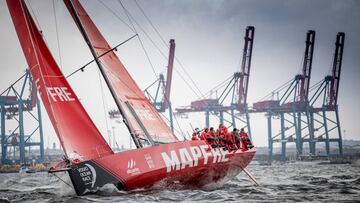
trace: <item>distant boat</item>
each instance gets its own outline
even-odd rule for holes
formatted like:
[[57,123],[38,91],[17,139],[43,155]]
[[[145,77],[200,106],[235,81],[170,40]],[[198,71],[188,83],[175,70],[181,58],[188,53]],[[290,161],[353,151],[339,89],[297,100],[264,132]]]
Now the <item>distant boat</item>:
[[65,0],[66,5],[90,49],[109,88],[127,127],[133,139],[137,149],[114,153],[96,127],[83,107],[50,53],[23,0],[7,0],[8,7],[23,51],[40,96],[65,153],[65,160],[52,168],[49,172],[67,171],[77,194],[82,195],[91,192],[95,192],[105,184],[113,183],[119,190],[131,190],[144,187],[149,187],[161,181],[166,185],[179,185],[187,187],[202,187],[209,184],[228,180],[234,177],[244,170],[248,174],[245,168],[251,161],[256,152],[255,148],[246,151],[238,150],[229,151],[221,148],[213,148],[204,141],[180,141],[172,132],[132,78],[118,58],[104,38],[81,5],[78,0]]

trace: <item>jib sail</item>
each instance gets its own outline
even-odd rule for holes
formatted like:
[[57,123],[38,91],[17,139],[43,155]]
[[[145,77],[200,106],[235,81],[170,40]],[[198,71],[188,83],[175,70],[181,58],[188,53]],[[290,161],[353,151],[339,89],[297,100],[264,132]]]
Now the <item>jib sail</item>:
[[71,159],[87,160],[113,153],[111,149],[106,142],[90,118],[64,76],[55,61],[46,45],[23,0],[7,0],[7,4],[23,51],[40,96],[51,121],[67,157]]
[[115,53],[112,51],[102,56],[101,55],[112,49],[88,15],[78,0],[64,0],[65,3],[80,31],[84,31],[83,35],[86,41],[91,44],[91,47],[95,52],[99,60],[104,71],[104,77],[107,77],[109,84],[108,84],[113,90],[115,95],[113,95],[117,103],[119,108],[122,108],[121,112],[133,131],[136,136],[145,139],[149,139],[154,143],[158,142],[163,143],[174,142],[178,140],[145,95],[144,94],[130,75]]

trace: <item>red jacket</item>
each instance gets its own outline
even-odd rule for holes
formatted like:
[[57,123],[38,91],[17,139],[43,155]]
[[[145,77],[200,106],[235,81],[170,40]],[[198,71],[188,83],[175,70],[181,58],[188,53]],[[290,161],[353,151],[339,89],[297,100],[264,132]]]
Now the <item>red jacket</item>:
[[225,136],[225,139],[230,142],[234,143],[234,141],[233,137],[231,133],[227,133]]
[[200,136],[200,140],[206,140],[208,137],[207,132],[203,131],[205,132],[202,132]]
[[192,136],[192,140],[194,141],[199,140],[197,136]]

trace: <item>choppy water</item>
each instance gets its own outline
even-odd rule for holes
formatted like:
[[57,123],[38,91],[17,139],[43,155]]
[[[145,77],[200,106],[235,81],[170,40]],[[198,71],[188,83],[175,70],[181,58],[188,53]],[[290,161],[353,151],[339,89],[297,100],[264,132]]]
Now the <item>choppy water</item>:
[[[81,197],[77,197],[72,189],[52,175],[46,173],[28,174],[0,174],[0,202],[121,202],[150,202],[161,201],[166,202],[177,201],[192,202],[190,201],[209,202],[239,201],[246,202],[307,202],[311,201],[322,202],[337,202],[341,201],[360,202],[360,161],[353,164],[333,165],[322,165],[315,162],[297,162],[295,163],[279,164],[274,164],[270,166],[261,166],[254,163],[247,168],[263,185],[259,187],[254,186],[243,173],[232,180],[216,188],[201,190],[175,190],[163,189],[141,190],[130,192],[119,191],[114,187],[110,186],[105,186],[98,194]],[[66,174],[62,176],[68,180]]]

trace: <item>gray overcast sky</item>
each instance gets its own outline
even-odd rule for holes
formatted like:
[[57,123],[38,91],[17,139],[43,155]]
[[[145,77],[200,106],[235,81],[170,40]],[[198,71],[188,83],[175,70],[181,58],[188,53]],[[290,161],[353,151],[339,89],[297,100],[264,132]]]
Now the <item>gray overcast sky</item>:
[[[346,132],[346,139],[360,139],[358,129],[360,109],[360,66],[360,1],[342,0],[333,1],[323,0],[284,1],[280,0],[239,0],[229,1],[201,0],[197,1],[189,0],[174,1],[166,0],[143,1],[139,0],[140,4],[166,41],[173,37],[176,41],[176,55],[196,82],[202,92],[206,92],[217,84],[223,81],[238,70],[242,51],[244,30],[247,25],[253,25],[256,29],[248,100],[250,104],[257,101],[301,71],[306,32],[310,29],[316,30],[316,39],[311,84],[317,82],[330,73],[336,33],[341,31],[346,33],[345,47],[339,97],[340,116],[342,127]],[[0,50],[0,91],[4,89],[22,74],[27,66],[4,0],[0,0]],[[59,35],[62,70],[67,74],[89,61],[92,57],[62,1],[54,1]],[[92,0],[82,2],[85,8],[111,45],[114,46],[131,36],[133,32],[112,13],[116,13],[122,20],[128,22],[118,1],[112,0],[104,1]],[[69,80],[87,110],[103,134],[107,134],[101,90],[97,68],[91,65],[84,73],[77,74]],[[137,40],[133,40],[120,48],[117,53],[139,85],[144,88],[156,79]],[[28,4],[32,9],[55,59],[60,63],[53,6],[53,1],[37,0],[28,0]],[[175,72],[173,80],[172,101],[174,107],[187,105],[197,98]],[[251,115],[252,128],[255,142],[258,146],[267,146],[266,121],[264,115]],[[122,1],[137,21],[151,36],[167,56],[167,50],[140,12],[135,3],[130,1]],[[157,73],[164,71],[167,62],[145,37],[138,27],[136,27],[143,39]],[[188,132],[190,120],[195,127],[204,125],[203,115],[193,115],[189,120],[181,119],[182,129]],[[128,146],[127,134],[121,126],[108,119],[108,126],[116,126],[117,142]],[[51,137],[50,143],[56,140],[48,118],[44,115],[46,141]],[[115,106],[109,93],[105,91],[106,110]],[[184,75],[177,63],[174,67]],[[112,9],[112,12],[105,8],[104,4]],[[214,119],[212,125],[218,125]]]

